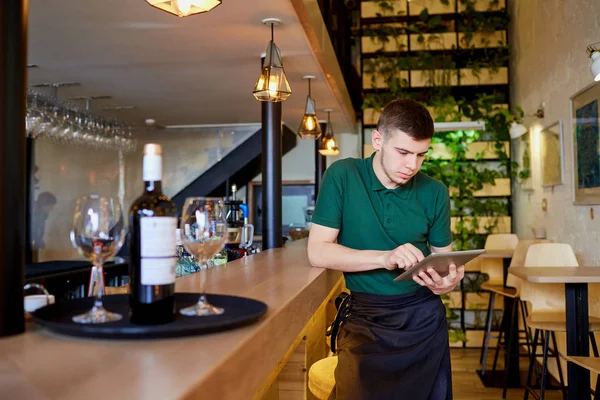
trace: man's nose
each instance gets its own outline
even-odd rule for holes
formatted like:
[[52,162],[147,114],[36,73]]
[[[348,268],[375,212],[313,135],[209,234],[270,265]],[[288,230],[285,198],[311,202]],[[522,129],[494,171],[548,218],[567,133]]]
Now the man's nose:
[[417,155],[415,154],[411,154],[413,155],[409,155],[409,157],[407,161],[407,165],[406,165],[411,171],[416,169],[417,165]]

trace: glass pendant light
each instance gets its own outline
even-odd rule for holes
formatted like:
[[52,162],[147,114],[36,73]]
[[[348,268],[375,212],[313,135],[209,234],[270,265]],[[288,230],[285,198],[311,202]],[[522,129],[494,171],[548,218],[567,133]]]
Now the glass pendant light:
[[222,3],[222,0],[145,0],[152,6],[179,17],[183,17],[203,13],[210,11]]
[[271,40],[267,47],[266,55],[263,61],[262,71],[254,89],[253,94],[256,99],[260,101],[273,102],[281,102],[286,100],[292,93],[284,71],[279,48],[274,44],[274,25],[280,25],[280,20],[273,18],[269,18],[262,21],[265,25],[271,25]]
[[332,126],[330,119],[330,113],[334,110],[330,109],[326,109],[323,111],[327,112],[327,124],[325,133],[322,139],[318,150],[321,155],[326,156],[334,156],[340,153],[337,143],[334,137]]
[[305,108],[305,112],[301,123],[298,131],[298,135],[303,139],[309,139],[316,140],[320,137],[322,133],[320,125],[318,119],[316,115],[316,108],[315,103],[311,96],[311,79],[315,79],[315,77],[309,75],[302,78],[308,80],[308,94]]

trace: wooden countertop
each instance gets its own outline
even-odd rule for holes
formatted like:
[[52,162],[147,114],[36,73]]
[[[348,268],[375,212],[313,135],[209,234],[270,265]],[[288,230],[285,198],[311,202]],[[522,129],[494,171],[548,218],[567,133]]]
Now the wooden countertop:
[[536,283],[600,283],[600,267],[581,267],[511,267],[508,272],[526,281]]
[[[264,301],[269,307],[267,314],[257,323],[239,329],[200,336],[177,339],[143,340],[101,340],[81,339],[57,335],[31,324],[25,334],[0,339],[0,399],[73,399],[124,399],[133,400],[194,398],[213,399],[251,399],[284,355],[289,347],[341,277],[339,272],[310,267],[306,253],[306,240],[292,243],[285,248],[266,251],[208,271],[207,291],[248,297]],[[178,279],[176,286],[177,292],[196,291],[200,283],[200,273]]]

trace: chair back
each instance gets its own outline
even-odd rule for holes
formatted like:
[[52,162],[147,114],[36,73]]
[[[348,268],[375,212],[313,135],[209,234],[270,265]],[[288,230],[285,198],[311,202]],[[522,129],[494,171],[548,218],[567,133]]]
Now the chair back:
[[579,265],[576,257],[570,245],[563,243],[542,243],[529,246],[527,253],[524,266],[529,267],[578,267]]
[[[497,284],[503,284],[504,274],[503,260],[498,258],[480,258],[480,272],[488,274],[490,283]],[[485,250],[514,250],[517,246],[519,242],[517,235],[513,234],[491,234],[487,236],[485,244]]]
[[[520,240],[517,246],[514,251],[511,261],[510,267],[521,267],[525,266],[525,261],[528,250],[532,245],[544,243],[552,243],[552,240],[544,239],[536,239],[534,240]],[[517,289],[517,296],[519,295],[520,291],[521,280],[514,275],[508,274],[507,279],[506,286],[513,287]]]
[[[522,300],[526,301],[530,304],[532,312],[565,312],[565,295],[564,284],[560,283],[534,283],[521,281],[520,296]],[[531,245],[528,249],[524,265],[526,267],[578,267],[579,265],[575,255],[570,245],[562,243],[542,243]]]

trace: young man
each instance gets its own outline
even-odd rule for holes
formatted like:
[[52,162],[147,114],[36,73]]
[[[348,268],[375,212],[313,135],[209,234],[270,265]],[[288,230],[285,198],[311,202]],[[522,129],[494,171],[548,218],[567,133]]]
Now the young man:
[[374,155],[366,159],[346,159],[335,162],[326,171],[313,216],[308,245],[308,257],[313,266],[343,271],[347,287],[351,292],[349,316],[340,329],[337,341],[338,365],[335,374],[337,399],[372,399],[443,400],[452,399],[452,388],[446,311],[438,295],[451,292],[464,276],[464,266],[451,265],[449,275],[442,278],[432,268],[407,282],[395,282],[394,278],[432,252],[451,251],[450,208],[448,187],[419,172],[434,132],[433,121],[428,111],[417,102],[409,100],[395,100],[386,105],[372,134]]

